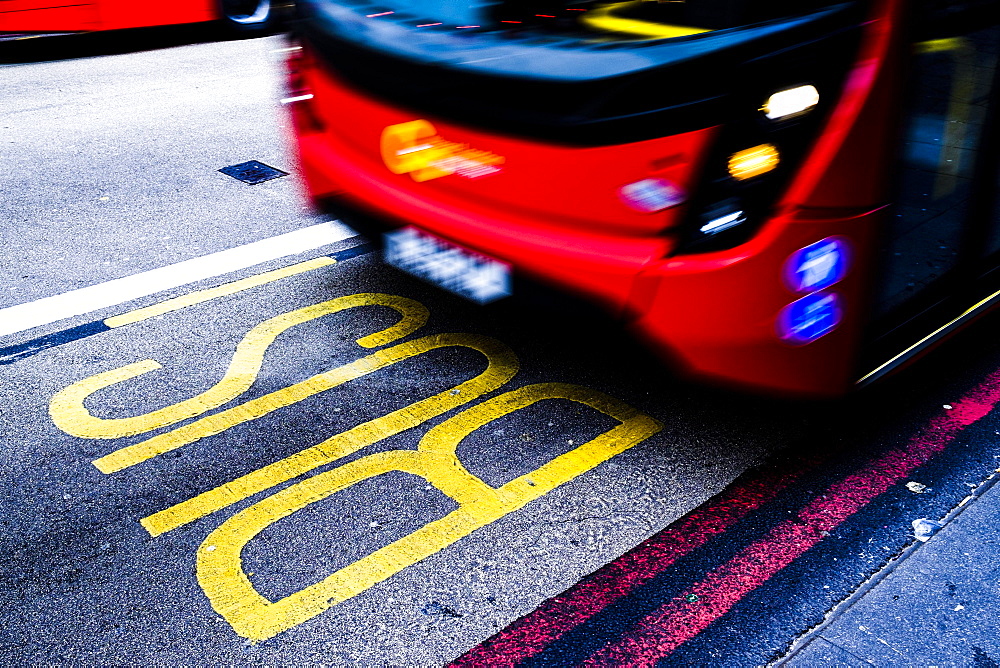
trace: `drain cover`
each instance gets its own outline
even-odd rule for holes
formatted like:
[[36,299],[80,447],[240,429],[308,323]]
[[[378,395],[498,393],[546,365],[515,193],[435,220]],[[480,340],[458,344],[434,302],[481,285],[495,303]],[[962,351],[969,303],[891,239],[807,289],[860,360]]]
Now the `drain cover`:
[[246,162],[222,168],[218,170],[223,173],[246,183],[253,185],[284,176],[288,175],[288,173],[255,160],[251,160]]

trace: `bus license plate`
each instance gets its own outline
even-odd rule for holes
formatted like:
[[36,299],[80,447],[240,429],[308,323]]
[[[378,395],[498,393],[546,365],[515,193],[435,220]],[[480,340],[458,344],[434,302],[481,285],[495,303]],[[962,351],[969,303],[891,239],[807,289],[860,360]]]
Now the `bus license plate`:
[[471,251],[412,227],[407,227],[384,234],[384,258],[386,263],[456,294],[481,304],[485,304],[511,295],[511,276],[510,265]]

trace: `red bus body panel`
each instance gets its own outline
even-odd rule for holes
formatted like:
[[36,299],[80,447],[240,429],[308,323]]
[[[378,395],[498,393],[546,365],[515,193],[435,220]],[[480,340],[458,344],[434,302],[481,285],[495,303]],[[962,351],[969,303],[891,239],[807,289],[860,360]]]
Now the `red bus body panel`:
[[[336,104],[313,104],[321,122],[331,127],[327,132],[298,135],[304,174],[314,197],[342,194],[389,217],[408,222],[460,244],[513,262],[521,272],[592,296],[613,310],[621,311],[626,305],[641,269],[666,254],[673,243],[659,232],[671,224],[671,214],[648,215],[628,209],[618,198],[617,188],[652,174],[671,176],[682,186],[690,186],[691,161],[696,160],[713,130],[709,130],[621,146],[589,148],[565,148],[475,131],[435,119],[433,125],[442,137],[502,156],[505,161],[499,173],[474,180],[451,176],[418,183],[408,174],[393,174],[381,160],[379,150],[381,133],[386,127],[414,120],[414,114],[368,99],[338,82],[328,71],[313,69],[310,84],[317,101],[336,100]],[[655,171],[652,166],[667,162],[668,167]]]
[[164,25],[191,23],[214,20],[221,17],[216,0],[175,0],[159,3],[150,3],[133,0],[92,0],[88,2],[75,2],[64,0],[0,0],[0,33],[21,32],[65,32],[107,30]]
[[[893,56],[891,21],[898,20],[900,0],[885,0],[876,6],[857,59],[829,119],[774,214],[751,240],[733,249],[703,254],[675,255],[676,235],[670,233],[684,215],[684,205],[654,215],[631,212],[616,196],[621,185],[660,175],[687,189],[716,128],[628,144],[590,148],[570,148],[470,129],[385,104],[348,87],[307,52],[293,64],[296,93],[306,90],[315,97],[292,104],[302,170],[311,196],[319,200],[335,194],[395,223],[411,224],[474,250],[510,263],[515,271],[592,298],[625,317],[638,332],[686,374],[707,381],[801,396],[842,395],[856,377],[856,360],[867,304],[866,287],[872,283],[871,268],[886,197],[885,176],[892,143],[893,95],[898,87],[888,63]],[[806,346],[783,342],[777,331],[777,317],[784,307],[800,297],[786,286],[782,276],[785,261],[798,250],[833,235],[846,240],[854,260],[847,276],[833,287],[846,305],[840,327]],[[418,119],[429,120],[442,138],[504,157],[501,171],[475,180],[452,175],[424,182],[390,171],[379,155],[379,137],[384,128]]]
[[[867,299],[865,288],[870,282],[869,259],[884,210],[876,210],[852,217],[812,219],[802,210],[775,218],[765,231],[735,251],[701,256],[677,256],[651,264],[644,271],[631,308],[638,314],[633,327],[656,347],[667,349],[690,376],[740,387],[771,390],[785,395],[834,396],[844,393],[856,377],[855,362]],[[852,270],[834,288],[847,306],[842,324],[832,332],[807,345],[795,346],[779,339],[776,316],[783,307],[799,297],[784,285],[780,269],[787,258],[800,248],[833,235],[849,240],[855,254]]]

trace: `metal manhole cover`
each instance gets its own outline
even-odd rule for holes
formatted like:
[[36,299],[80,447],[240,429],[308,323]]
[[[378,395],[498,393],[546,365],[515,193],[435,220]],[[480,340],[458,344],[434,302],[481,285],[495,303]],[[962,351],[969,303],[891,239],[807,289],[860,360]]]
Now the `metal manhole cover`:
[[288,173],[255,160],[251,160],[246,162],[222,168],[217,171],[244,182],[252,185],[288,175]]

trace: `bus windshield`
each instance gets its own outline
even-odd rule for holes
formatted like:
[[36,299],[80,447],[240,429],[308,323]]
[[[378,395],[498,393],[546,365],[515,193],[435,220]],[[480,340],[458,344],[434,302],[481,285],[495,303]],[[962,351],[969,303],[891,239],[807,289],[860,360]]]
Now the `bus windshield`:
[[608,2],[589,0],[501,0],[495,2],[454,2],[450,0],[383,0],[378,11],[371,13],[405,13],[426,18],[424,25],[440,25],[466,29],[518,31],[533,30],[593,37],[599,39],[656,39],[681,37],[805,14],[838,3],[833,0],[772,0],[765,2],[742,0],[629,0],[622,2]]

